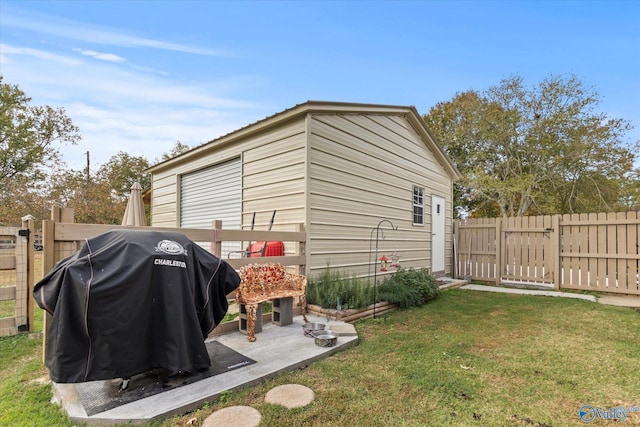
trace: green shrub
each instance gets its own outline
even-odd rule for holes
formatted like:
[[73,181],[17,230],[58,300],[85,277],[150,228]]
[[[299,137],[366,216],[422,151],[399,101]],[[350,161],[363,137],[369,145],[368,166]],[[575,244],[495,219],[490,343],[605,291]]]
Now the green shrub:
[[386,278],[378,289],[378,301],[383,300],[399,304],[401,308],[421,306],[430,300],[437,298],[440,292],[438,283],[432,275],[425,269],[415,270],[411,268],[409,269],[399,269],[392,275]]
[[307,302],[326,308],[335,309],[339,306],[343,309],[357,309],[366,307],[373,303],[375,291],[375,302],[386,301],[399,304],[401,308],[421,306],[430,300],[439,297],[439,286],[434,277],[425,269],[416,270],[412,268],[398,270],[379,284],[375,290],[368,280],[354,276],[348,276],[343,272],[327,267],[319,276],[309,281],[306,291]]
[[363,308],[373,303],[373,289],[367,280],[359,278],[354,275],[348,276],[344,273],[334,269],[327,267],[319,276],[309,281],[306,290],[306,298],[308,303],[318,305],[324,308],[336,309],[339,305],[341,309],[352,309]]
[[379,285],[377,293],[377,299],[380,301],[386,301],[399,304],[401,308],[406,308],[424,305],[424,300],[420,291],[417,287],[412,287],[398,281],[393,280],[389,278]]

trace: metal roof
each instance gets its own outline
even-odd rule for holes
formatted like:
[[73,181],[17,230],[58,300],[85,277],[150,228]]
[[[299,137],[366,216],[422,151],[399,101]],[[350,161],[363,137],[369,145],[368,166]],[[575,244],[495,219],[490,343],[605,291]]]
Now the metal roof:
[[280,124],[285,121],[290,120],[304,114],[315,113],[390,114],[397,115],[405,115],[420,134],[433,144],[434,153],[444,164],[450,172],[452,179],[456,180],[460,178],[460,174],[449,156],[442,148],[428,129],[417,110],[414,106],[406,106],[375,104],[309,100],[256,121],[191,149],[177,156],[159,163],[151,167],[147,171],[152,173],[177,164],[186,162],[199,154],[245,137],[252,134]]

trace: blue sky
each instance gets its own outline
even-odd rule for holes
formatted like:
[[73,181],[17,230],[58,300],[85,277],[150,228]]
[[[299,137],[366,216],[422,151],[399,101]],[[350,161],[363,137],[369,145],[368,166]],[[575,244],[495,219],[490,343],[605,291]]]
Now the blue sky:
[[450,100],[456,93],[471,89],[481,91],[516,73],[524,77],[527,84],[534,85],[550,74],[576,74],[585,85],[594,87],[603,98],[598,109],[611,117],[627,119],[636,125],[628,140],[640,140],[640,1],[207,1],[55,1],[3,0],[0,6],[0,71],[5,83],[18,84],[34,103],[63,107],[81,131],[84,140],[78,145],[64,147],[64,158],[71,168],[83,168],[87,150],[94,168],[120,151],[154,161],[179,141],[193,147],[309,99],[415,106],[422,115],[438,102]]

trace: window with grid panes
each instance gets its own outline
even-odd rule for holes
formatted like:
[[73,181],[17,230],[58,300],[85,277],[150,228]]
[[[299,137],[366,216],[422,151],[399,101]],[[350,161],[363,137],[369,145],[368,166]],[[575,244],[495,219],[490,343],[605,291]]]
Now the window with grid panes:
[[424,187],[413,186],[413,225],[424,225]]

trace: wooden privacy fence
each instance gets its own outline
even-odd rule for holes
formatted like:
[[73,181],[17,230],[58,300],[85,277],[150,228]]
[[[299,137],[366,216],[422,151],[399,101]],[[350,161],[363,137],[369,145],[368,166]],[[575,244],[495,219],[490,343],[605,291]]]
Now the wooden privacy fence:
[[0,336],[14,335],[20,332],[33,330],[34,303],[30,293],[33,282],[34,262],[34,249],[32,240],[34,235],[34,220],[25,216],[21,227],[0,227]]
[[634,295],[640,295],[640,216],[636,211],[618,213],[574,214],[547,216],[455,220],[454,226],[455,277],[500,284],[509,283],[533,284],[561,289],[583,290]]

